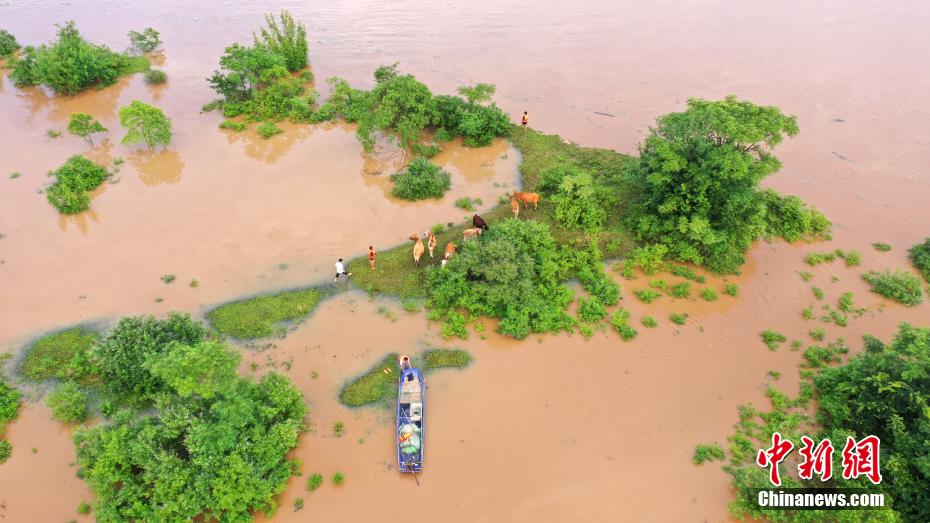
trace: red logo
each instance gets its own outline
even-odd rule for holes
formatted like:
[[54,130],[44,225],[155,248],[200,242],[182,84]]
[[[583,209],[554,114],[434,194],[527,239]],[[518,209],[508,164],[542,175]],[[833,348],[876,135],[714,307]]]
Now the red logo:
[[832,476],[832,458],[834,450],[832,443],[827,439],[823,439],[814,449],[814,441],[810,438],[806,436],[802,436],[801,440],[803,445],[799,451],[804,460],[798,465],[799,475],[800,478],[809,480],[813,478],[813,473],[819,474],[822,481],[828,481]]
[[882,478],[879,468],[879,454],[880,440],[877,436],[871,435],[856,442],[851,436],[847,438],[846,444],[842,452],[843,464],[843,479],[854,479],[864,474],[873,484],[879,484]]
[[771,467],[770,472],[770,480],[773,485],[778,486],[782,485],[778,470],[778,464],[785,459],[794,447],[793,443],[781,437],[780,433],[777,432],[772,434],[772,446],[768,449],[760,450],[756,459],[756,463],[761,467]]
[[[842,477],[847,480],[865,476],[874,484],[879,484],[882,479],[879,460],[880,452],[880,440],[877,436],[869,435],[858,441],[849,436],[842,451]],[[816,473],[822,481],[828,481],[833,475],[832,467],[834,448],[831,440],[823,439],[815,447],[814,440],[802,435],[800,452],[802,460],[798,465],[798,477],[810,481]],[[759,450],[756,459],[756,464],[763,468],[770,467],[770,482],[775,486],[782,486],[778,466],[794,450],[794,444],[789,440],[782,438],[781,433],[775,432],[772,436],[772,445],[768,448]]]

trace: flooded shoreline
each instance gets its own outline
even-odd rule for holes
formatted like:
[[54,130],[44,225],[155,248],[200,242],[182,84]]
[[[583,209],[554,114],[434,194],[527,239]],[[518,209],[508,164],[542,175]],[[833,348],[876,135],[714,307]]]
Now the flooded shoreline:
[[[907,309],[871,294],[858,275],[867,270],[906,266],[905,249],[930,231],[930,210],[924,205],[930,185],[930,112],[923,100],[930,85],[930,42],[918,37],[930,16],[916,1],[884,6],[864,1],[798,6],[763,1],[759,5],[599,2],[569,7],[543,1],[530,10],[516,2],[442,8],[426,2],[281,4],[309,23],[312,68],[325,97],[324,79],[335,74],[366,87],[376,66],[397,61],[438,93],[478,81],[498,84],[496,102],[515,118],[528,109],[531,126],[587,146],[607,147],[631,154],[657,116],[682,108],[687,97],[719,98],[730,93],[798,115],[802,133],[777,149],[785,167],[766,184],[784,193],[800,195],[834,221],[833,241],[818,245],[755,242],[740,276],[726,279],[740,285],[740,296],[640,303],[633,296],[649,279],[623,280],[623,308],[657,317],[659,325],[625,344],[615,334],[532,336],[520,343],[490,332],[462,341],[444,341],[423,313],[405,313],[396,301],[351,291],[326,300],[311,317],[266,351],[244,350],[243,374],[257,376],[273,368],[293,379],[310,403],[311,430],[292,454],[303,461],[303,476],[291,478],[274,521],[368,519],[416,504],[415,516],[451,521],[594,520],[641,519],[726,521],[730,478],[714,463],[694,467],[690,459],[695,443],[725,442],[742,403],[764,404],[768,370],[782,373],[775,386],[794,394],[800,352],[766,350],[757,333],[770,328],[808,342],[801,309],[813,303],[811,284],[825,289],[827,304],[848,290],[868,312],[845,328],[829,326],[829,339],[843,336],[856,351],[865,332],[886,340],[901,321],[926,324],[926,308]],[[350,125],[282,125],[286,132],[269,140],[217,129],[222,116],[198,110],[215,96],[205,82],[224,46],[249,39],[267,7],[222,0],[193,5],[178,2],[62,4],[48,1],[0,5],[4,25],[26,45],[49,40],[55,23],[74,18],[90,39],[122,50],[126,31],[151,25],[163,32],[166,86],[149,88],[138,75],[75,97],[49,97],[37,89],[16,89],[0,71],[0,234],[0,351],[17,352],[38,335],[67,325],[110,322],[121,316],[187,311],[198,317],[219,304],[246,296],[329,281],[333,260],[360,255],[370,243],[383,250],[436,223],[459,222],[471,214],[452,206],[459,196],[480,197],[485,210],[518,181],[519,153],[503,139],[478,150],[452,144],[435,160],[453,174],[453,190],[439,201],[412,204],[391,198],[386,178],[404,162],[390,146],[364,156]],[[476,360],[466,371],[440,371],[430,376],[430,433],[421,488],[392,470],[391,413],[376,409],[345,409],[336,400],[341,384],[390,351],[416,352],[426,345],[468,349]],[[68,429],[52,420],[44,404],[26,403],[6,432],[15,453],[0,469],[0,514],[11,520],[91,520],[76,513],[77,503],[91,499],[88,488],[75,475]],[[100,162],[125,159],[116,183],[106,183],[93,195],[89,213],[61,218],[45,200],[46,172],[82,152]],[[160,153],[133,151],[119,144],[118,108],[135,99],[158,105],[175,121],[175,144]],[[108,140],[91,150],[77,137],[46,138],[47,129],[64,130],[69,114],[89,111],[110,129]],[[862,251],[863,266],[849,269],[840,262],[810,270],[802,261],[805,253],[838,248]],[[306,478],[317,471],[328,478],[321,490],[306,492]],[[689,313],[688,323],[678,328],[667,320],[670,313]],[[872,250],[875,240],[893,244],[888,254]],[[336,470],[347,476],[341,488],[328,482]],[[330,433],[336,420],[347,425],[343,438]],[[807,284],[797,274],[806,269],[816,274]],[[393,310],[396,322],[378,312],[379,306]],[[301,512],[292,510],[297,496],[307,502]],[[178,276],[172,285],[161,283],[165,273]]]

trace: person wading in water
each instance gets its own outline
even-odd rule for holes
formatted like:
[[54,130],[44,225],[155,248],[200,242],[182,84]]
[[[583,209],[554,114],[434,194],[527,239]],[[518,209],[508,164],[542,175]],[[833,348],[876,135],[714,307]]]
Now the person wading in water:
[[341,275],[345,275],[347,277],[351,276],[351,273],[347,273],[344,266],[342,258],[339,258],[335,265],[336,270],[336,274],[333,280],[333,283],[337,281]]
[[370,269],[375,271],[375,267],[376,253],[372,246],[369,246],[368,256],[370,264]]

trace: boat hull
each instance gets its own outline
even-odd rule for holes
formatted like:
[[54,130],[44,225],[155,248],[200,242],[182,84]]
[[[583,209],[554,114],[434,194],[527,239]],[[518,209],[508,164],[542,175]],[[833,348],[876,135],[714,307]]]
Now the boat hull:
[[421,371],[414,367],[402,368],[398,392],[396,436],[398,463],[399,471],[407,473],[415,473],[422,471],[425,439],[424,410],[425,402],[425,386]]

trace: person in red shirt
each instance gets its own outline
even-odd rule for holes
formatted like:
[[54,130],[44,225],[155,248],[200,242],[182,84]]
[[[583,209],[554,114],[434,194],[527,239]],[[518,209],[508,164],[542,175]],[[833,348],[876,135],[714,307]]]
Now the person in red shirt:
[[375,271],[375,267],[376,253],[372,246],[369,246],[368,256],[370,264],[370,269]]
[[523,114],[521,122],[524,129],[527,128],[528,124],[528,113],[525,111]]

